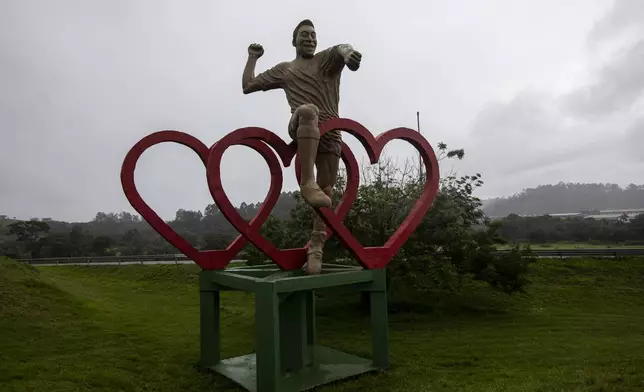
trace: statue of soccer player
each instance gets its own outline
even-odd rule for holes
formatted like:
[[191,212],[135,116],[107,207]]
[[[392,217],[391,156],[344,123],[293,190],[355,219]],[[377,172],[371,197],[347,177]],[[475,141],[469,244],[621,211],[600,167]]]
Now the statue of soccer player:
[[[243,73],[242,84],[244,94],[275,89],[284,89],[292,114],[288,127],[289,135],[297,141],[297,151],[300,158],[302,175],[300,185],[301,196],[313,207],[331,207],[332,203],[331,198],[336,179],[342,146],[342,138],[339,130],[330,131],[320,137],[318,123],[338,117],[340,76],[345,65],[354,72],[359,68],[362,55],[350,45],[346,44],[337,45],[316,53],[317,39],[313,23],[308,19],[300,22],[293,31],[292,44],[296,50],[296,56],[294,60],[283,62],[255,76],[254,74],[256,62],[265,52],[260,44],[251,44],[248,49],[248,59]],[[316,213],[307,258],[307,271],[311,274],[320,274],[326,226]],[[317,181],[314,174],[314,169],[317,165]]]

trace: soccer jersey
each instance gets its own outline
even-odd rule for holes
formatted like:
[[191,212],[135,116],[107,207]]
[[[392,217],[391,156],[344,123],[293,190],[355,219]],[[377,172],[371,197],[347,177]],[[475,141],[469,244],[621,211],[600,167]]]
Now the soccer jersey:
[[[310,60],[297,65],[292,62],[283,62],[259,74],[251,82],[264,91],[275,89],[283,89],[292,113],[300,106],[306,104],[313,104],[319,109],[319,122],[339,117],[338,111],[339,103],[339,92],[341,72],[345,64],[343,58],[338,51],[338,45],[316,53]],[[330,152],[340,156],[342,138],[339,130],[332,130],[323,135],[318,148],[318,152]]]

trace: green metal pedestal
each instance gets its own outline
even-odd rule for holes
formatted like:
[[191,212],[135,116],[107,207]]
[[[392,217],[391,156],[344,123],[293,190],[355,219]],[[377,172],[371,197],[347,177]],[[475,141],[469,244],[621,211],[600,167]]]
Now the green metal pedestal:
[[[320,385],[371,371],[388,368],[388,332],[385,269],[371,270],[345,266],[324,264],[322,274],[310,276],[301,271],[281,271],[273,264],[259,266],[230,268],[222,271],[202,271],[200,277],[201,327],[201,367],[211,369],[231,379],[250,391],[263,392],[280,392],[303,391]],[[366,359],[315,344],[315,292],[326,289],[370,292],[371,303],[372,359]],[[256,353],[229,359],[220,359],[220,290],[240,290],[255,293]]]

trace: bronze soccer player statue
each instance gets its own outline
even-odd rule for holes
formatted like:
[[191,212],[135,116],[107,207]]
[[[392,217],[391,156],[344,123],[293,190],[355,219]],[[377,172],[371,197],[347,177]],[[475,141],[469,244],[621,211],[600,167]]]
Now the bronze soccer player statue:
[[[297,141],[298,154],[300,158],[302,173],[300,188],[301,195],[313,207],[328,207],[332,205],[331,198],[336,179],[342,146],[340,130],[329,131],[320,137],[318,123],[338,117],[340,76],[345,65],[354,72],[359,68],[362,55],[349,44],[335,45],[316,54],[317,40],[313,23],[308,19],[300,22],[293,32],[292,44],[296,50],[296,56],[294,60],[282,62],[258,75],[254,75],[256,62],[265,52],[260,44],[251,44],[248,49],[248,59],[243,73],[242,84],[244,94],[281,88],[285,92],[292,114],[288,128],[289,135]],[[315,214],[307,260],[307,271],[312,274],[320,274],[325,234],[325,223]],[[317,182],[314,173],[314,166],[317,166]]]

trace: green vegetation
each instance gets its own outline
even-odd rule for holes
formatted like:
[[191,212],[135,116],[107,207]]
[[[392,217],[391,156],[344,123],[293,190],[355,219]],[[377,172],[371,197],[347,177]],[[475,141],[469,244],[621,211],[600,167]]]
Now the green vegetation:
[[531,217],[522,217],[512,214],[500,221],[501,227],[499,234],[507,241],[513,243],[554,244],[563,242],[581,244],[592,244],[596,246],[613,246],[644,245],[644,214],[640,214],[630,219],[623,217],[617,220],[608,220],[578,217],[569,218],[553,217],[548,215]]
[[[644,214],[629,221],[624,217],[616,221],[593,219],[552,217],[544,214],[559,212],[591,212],[596,209],[644,208],[644,185],[629,185],[625,189],[613,184],[560,184],[554,185],[544,185],[524,191],[509,198],[488,200],[483,203],[482,210],[489,216],[503,217],[500,221],[499,236],[509,243],[551,244],[555,246],[563,242],[580,244],[576,247],[597,247],[644,246]],[[0,254],[16,258],[124,255],[177,253],[176,249],[167,243],[138,216],[123,212],[117,214],[99,212],[92,221],[80,223],[61,222],[46,218],[27,224],[0,215]],[[202,211],[179,209],[168,223],[198,249],[218,249],[226,246],[237,233],[221,214],[215,204],[210,204]],[[272,213],[277,222],[288,222],[299,214],[300,202],[297,192],[282,193]],[[408,181],[417,170],[413,167],[396,168],[388,162],[375,179],[391,185],[392,169],[400,178],[400,172]],[[261,203],[242,204],[238,209],[241,215],[247,219],[252,219]],[[445,144],[438,144],[438,152],[445,158],[463,159],[463,150],[446,151]],[[359,194],[372,197],[363,188]],[[521,217],[515,214],[533,214],[537,216]],[[373,212],[381,211],[380,206],[373,206]],[[298,238],[298,246],[306,242],[302,238]],[[358,202],[357,207],[366,207]],[[395,195],[379,194],[386,197]]]
[[[644,247],[644,245],[611,244],[603,244],[578,242],[565,242],[543,243],[526,243],[528,242],[519,244],[522,246],[528,246],[534,250],[560,250],[583,249],[640,249]],[[501,244],[496,247],[501,250],[512,248],[515,245],[509,244]]]
[[[644,258],[621,260],[541,260],[531,265],[526,293],[509,296],[489,289],[486,283],[468,280],[460,291],[429,297],[413,313],[397,312],[390,316],[392,370],[386,373],[369,375],[320,389],[324,391],[623,391],[644,390]],[[196,367],[199,354],[198,268],[191,266],[56,267],[35,269],[4,260],[0,262],[0,382],[3,391],[239,391],[235,385],[220,376],[199,372]],[[318,329],[322,343],[359,355],[369,355],[368,318],[354,309],[360,298],[353,301],[326,298],[321,302]],[[228,293],[223,298],[223,355],[234,356],[253,351],[253,297],[240,293]]]
[[[427,295],[434,283],[458,291],[465,277],[487,282],[491,288],[510,293],[521,290],[528,282],[523,275],[532,259],[529,251],[516,247],[508,255],[498,256],[494,245],[505,242],[499,235],[500,224],[491,222],[484,214],[481,201],[472,194],[483,182],[480,174],[462,176],[448,175],[440,178],[440,188],[431,208],[397,254],[396,268],[390,269],[389,282],[392,292],[407,298]],[[383,158],[379,164],[362,168],[358,194],[343,223],[358,241],[367,246],[378,246],[384,244],[400,226],[419,198],[425,185],[424,178],[418,176],[418,171],[408,162],[401,166],[390,158]],[[5,247],[4,255],[15,258],[25,252],[31,255],[61,257],[87,254],[100,256],[119,248],[123,254],[160,254],[162,249],[174,254],[178,251],[158,236],[153,240],[147,239],[134,227],[140,224],[140,218],[129,214],[112,215],[99,213],[90,226],[94,228],[130,227],[120,238],[112,239],[104,233],[96,237],[85,232],[80,225],[73,226],[67,236],[50,233],[51,226],[48,222],[34,221],[13,223],[7,226],[10,234],[16,237],[16,247]],[[305,246],[311,233],[314,210],[296,193],[282,196],[282,201],[289,200],[294,204],[281,219],[278,213],[286,211],[276,206],[271,217],[261,227],[262,235],[279,248],[293,248]],[[201,249],[224,248],[233,236],[223,234],[221,223],[226,221],[216,205],[209,205],[204,212],[179,210],[175,220],[169,223],[181,236]],[[324,259],[334,262],[347,257],[348,253],[335,237],[325,244]],[[464,149],[448,150],[446,143],[438,143],[438,160],[464,158]],[[266,255],[250,244],[243,250],[243,257],[251,264],[265,261]],[[337,204],[345,191],[345,173],[341,172],[335,185],[334,197]],[[240,214],[246,218],[252,217],[257,208],[242,204]],[[447,262],[428,259],[427,255],[442,250]]]
[[644,209],[644,184],[630,184],[625,187],[621,187],[617,184],[603,183],[568,183],[560,182],[557,184],[541,185],[534,188],[529,188],[509,197],[489,199],[485,201],[484,209],[489,216],[505,217],[511,214],[532,215],[536,216],[557,213],[595,213],[601,210]]
[[[601,261],[590,260],[536,261],[529,250],[516,245],[504,256],[493,252],[504,243],[634,241],[644,237],[644,217],[613,222],[545,217],[523,218],[513,215],[495,223],[487,218],[474,191],[484,183],[478,175],[443,176],[434,205],[387,269],[391,317],[391,357],[394,367],[387,373],[371,375],[323,389],[346,391],[370,390],[379,391],[618,391],[644,387],[644,294],[644,259]],[[10,390],[85,391],[234,391],[236,386],[221,377],[198,371],[199,329],[197,266],[57,267],[34,269],[4,260],[0,264],[0,385]],[[153,254],[178,252],[136,215],[98,213],[92,222],[73,224],[50,220],[10,221],[0,216],[0,253],[14,257],[48,257]],[[380,165],[363,168],[358,196],[344,222],[356,238],[366,246],[382,245],[398,227],[419,196],[423,183],[413,166],[398,167],[387,158]],[[370,347],[364,298],[325,294],[320,300],[318,329],[321,342],[354,354],[367,356]],[[312,209],[295,193],[284,194],[261,230],[279,248],[304,246],[311,229]],[[202,212],[180,209],[169,225],[199,249],[222,249],[236,233],[213,203]],[[253,351],[253,298],[246,293],[227,293],[223,299],[223,356],[235,356]],[[348,254],[335,238],[324,247],[327,260],[342,260]],[[448,150],[444,143],[438,143],[438,159],[463,159],[464,150]],[[250,264],[265,260],[265,256],[250,245],[244,251]],[[259,205],[241,205],[240,215],[250,220]],[[344,190],[342,175],[334,197],[339,198]],[[426,256],[438,250],[444,253],[440,260]]]

